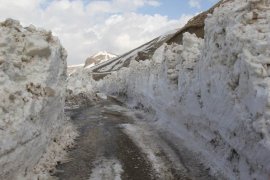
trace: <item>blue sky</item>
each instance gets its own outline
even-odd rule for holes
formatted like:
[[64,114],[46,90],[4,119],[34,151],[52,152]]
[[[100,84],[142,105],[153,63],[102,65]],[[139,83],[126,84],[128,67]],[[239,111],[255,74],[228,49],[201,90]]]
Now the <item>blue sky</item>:
[[0,4],[0,21],[10,18],[17,19],[25,26],[32,24],[52,31],[54,35],[58,37],[68,53],[68,64],[75,64],[84,63],[85,59],[99,51],[108,51],[119,55],[139,46],[154,38],[159,36],[168,31],[181,28],[187,21],[195,15],[209,8],[219,0],[2,0]]
[[[198,2],[200,5],[200,7],[192,7],[189,0],[159,0],[160,5],[158,6],[146,6],[140,7],[137,11],[138,13],[154,15],[155,14],[160,14],[166,16],[167,16],[172,19],[178,18],[183,14],[193,14],[204,11],[211,7],[220,0],[204,0],[202,3],[202,0],[194,0],[194,2]],[[111,0],[81,0],[85,6],[94,1],[107,1],[109,2]],[[46,0],[42,3],[41,7],[46,8],[50,3],[54,1],[55,0]]]
[[159,14],[167,16],[170,18],[178,18],[183,14],[194,14],[208,9],[218,2],[218,0],[203,0],[203,2],[200,2],[200,8],[196,7],[191,7],[188,0],[162,0],[160,1],[161,5],[156,7],[150,6],[140,8],[139,11],[140,13],[153,14]]

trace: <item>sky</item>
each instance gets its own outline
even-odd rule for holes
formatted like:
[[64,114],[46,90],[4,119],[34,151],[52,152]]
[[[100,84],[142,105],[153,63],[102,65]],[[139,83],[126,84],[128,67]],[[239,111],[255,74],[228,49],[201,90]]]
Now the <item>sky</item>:
[[86,58],[100,51],[107,51],[115,54],[120,55],[149,41],[154,38],[172,30],[181,28],[187,21],[195,15],[213,6],[219,0],[0,0],[0,21],[4,21],[7,17],[19,20],[23,26],[29,26],[31,23],[37,27],[52,31],[54,35],[58,37],[68,53],[67,61],[68,65],[84,63]]

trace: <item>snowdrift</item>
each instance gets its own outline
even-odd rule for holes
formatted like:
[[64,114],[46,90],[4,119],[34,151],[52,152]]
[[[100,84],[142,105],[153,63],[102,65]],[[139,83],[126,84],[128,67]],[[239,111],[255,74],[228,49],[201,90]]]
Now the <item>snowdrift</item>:
[[[37,29],[32,25],[28,27],[24,28],[15,20],[8,19],[4,22],[0,23],[0,179],[15,179],[23,176],[27,177],[39,160],[51,142],[56,143],[58,136],[66,122],[64,114],[64,107],[66,80],[66,52],[57,38],[53,37],[51,33],[43,30]],[[30,176],[32,180],[34,176]]]
[[[269,1],[263,0],[248,1],[244,0],[231,0],[226,1],[214,10],[213,14],[209,14],[205,21],[204,39],[200,39],[196,35],[186,32],[179,43],[165,44],[161,45],[148,60],[140,61],[131,60],[129,66],[117,67],[108,63],[98,70],[121,70],[113,71],[103,79],[97,82],[96,89],[109,94],[124,96],[131,105],[154,111],[158,120],[157,124],[168,131],[173,133],[186,141],[185,145],[194,151],[200,153],[205,163],[213,174],[221,174],[227,179],[270,179],[270,100],[269,96],[270,86],[270,6]],[[132,59],[127,53],[126,57]]]

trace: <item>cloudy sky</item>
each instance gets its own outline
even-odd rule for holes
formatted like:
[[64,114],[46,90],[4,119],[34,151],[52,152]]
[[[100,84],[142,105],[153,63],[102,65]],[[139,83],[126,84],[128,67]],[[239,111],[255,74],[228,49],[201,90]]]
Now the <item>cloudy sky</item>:
[[0,0],[0,19],[1,21],[7,18],[12,18],[20,20],[23,25],[27,26],[30,24],[50,30],[60,38],[61,42],[68,52],[68,65],[84,63],[85,59],[99,51],[107,51],[119,55],[136,47],[168,31],[179,28],[194,15],[207,9],[219,0]]

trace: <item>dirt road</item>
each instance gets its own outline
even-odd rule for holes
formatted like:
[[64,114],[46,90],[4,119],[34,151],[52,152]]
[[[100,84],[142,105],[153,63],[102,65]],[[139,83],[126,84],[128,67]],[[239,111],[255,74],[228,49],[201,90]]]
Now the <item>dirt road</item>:
[[177,179],[214,179],[208,173],[208,169],[203,167],[196,159],[193,154],[189,154],[188,150],[179,150],[165,133],[153,131],[145,126],[143,120],[143,114],[127,109],[124,105],[114,99],[110,98],[107,100],[101,100],[94,105],[82,108],[67,110],[67,114],[71,117],[72,121],[78,128],[80,134],[76,141],[76,146],[68,152],[68,161],[58,165],[54,176],[61,180],[149,180],[160,179],[164,180]]

